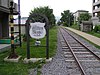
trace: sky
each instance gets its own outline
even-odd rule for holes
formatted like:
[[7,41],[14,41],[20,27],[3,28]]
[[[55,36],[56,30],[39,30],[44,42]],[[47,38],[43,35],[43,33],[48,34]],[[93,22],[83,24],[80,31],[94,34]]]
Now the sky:
[[[71,10],[69,11],[74,12],[78,10],[86,10],[90,12],[91,14],[92,12],[92,0],[20,0],[21,15],[23,17],[28,17],[30,11],[37,7],[44,6],[49,6],[49,8],[53,9],[53,12],[55,16],[60,17],[62,11],[63,12],[65,10]],[[14,2],[18,3],[18,0],[14,0]]]

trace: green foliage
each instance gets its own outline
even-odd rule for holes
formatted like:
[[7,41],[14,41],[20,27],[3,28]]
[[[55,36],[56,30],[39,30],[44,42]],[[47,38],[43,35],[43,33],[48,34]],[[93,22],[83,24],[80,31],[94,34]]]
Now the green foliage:
[[78,20],[82,22],[83,21],[87,21],[92,17],[88,14],[90,13],[84,13],[80,14],[80,16],[78,18]]
[[61,20],[62,23],[66,23],[66,27],[67,26],[73,25],[72,24],[74,20],[74,17],[72,13],[71,14],[70,10],[65,10],[65,12],[64,10],[62,14],[61,12],[61,16],[62,16],[60,20]]
[[90,32],[87,32],[87,33],[100,38],[100,33],[94,32],[94,30]]
[[96,25],[94,29],[94,32],[97,32],[95,33],[100,32],[100,25]]
[[87,32],[87,33],[100,38],[100,25],[96,25],[94,29],[90,32]]
[[58,26],[62,24],[61,23],[59,20],[57,23]]
[[68,24],[65,22],[63,22],[63,25],[68,27]]
[[22,34],[23,41],[26,41],[27,37],[25,33],[23,36]]
[[98,30],[100,33],[100,25],[98,25]]
[[98,26],[96,25],[94,29],[94,32],[97,32],[98,30]]
[[34,13],[38,13],[43,14],[46,16],[48,16],[46,17],[50,20],[49,21],[50,26],[54,25],[56,21],[55,18],[54,14],[53,13],[53,9],[51,9],[47,6],[43,6],[45,7],[41,7],[33,8],[35,9],[31,10],[30,15]]
[[79,30],[79,25],[75,24],[74,24],[70,27],[78,30]]

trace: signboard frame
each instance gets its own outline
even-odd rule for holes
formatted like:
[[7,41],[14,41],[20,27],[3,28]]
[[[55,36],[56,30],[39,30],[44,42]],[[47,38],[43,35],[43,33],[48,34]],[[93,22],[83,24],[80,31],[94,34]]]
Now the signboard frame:
[[[37,13],[32,13],[34,14],[31,14],[28,18],[26,22],[26,29],[27,43],[27,59],[30,59],[30,34],[29,36],[30,23],[33,22],[32,19],[33,18],[40,16],[41,17],[45,20],[45,24],[46,34],[46,46],[39,46],[42,47],[46,47],[46,59],[49,59],[49,23],[48,19],[45,15]],[[39,21],[39,20],[38,19],[38,21]],[[36,21],[35,20],[35,22],[36,22]]]

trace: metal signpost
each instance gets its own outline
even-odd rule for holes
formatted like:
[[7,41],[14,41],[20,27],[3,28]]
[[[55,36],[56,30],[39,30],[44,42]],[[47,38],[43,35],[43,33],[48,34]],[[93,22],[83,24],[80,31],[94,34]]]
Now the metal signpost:
[[[35,38],[33,39],[37,39],[36,44],[35,42],[36,46],[39,46],[41,42],[38,40],[40,39],[44,37],[45,37],[46,34],[46,47],[45,45],[46,49],[46,59],[49,59],[49,26],[48,19],[45,15],[34,13],[29,16],[27,21],[26,22],[26,28],[27,42],[27,59],[30,59],[30,37]],[[45,46],[40,46],[43,47]]]

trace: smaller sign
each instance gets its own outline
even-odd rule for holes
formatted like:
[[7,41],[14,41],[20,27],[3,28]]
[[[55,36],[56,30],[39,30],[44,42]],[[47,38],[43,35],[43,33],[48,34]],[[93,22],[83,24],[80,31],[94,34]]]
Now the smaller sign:
[[32,38],[39,39],[45,37],[46,33],[46,31],[44,27],[45,25],[45,23],[37,22],[33,23],[30,23],[31,27],[29,33]]
[[40,46],[41,42],[42,41],[36,40],[35,42],[35,46]]

